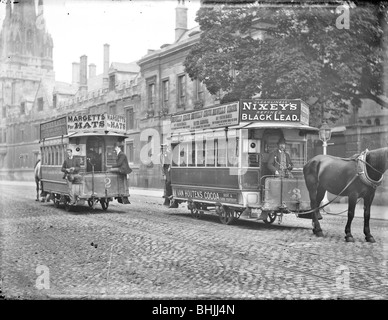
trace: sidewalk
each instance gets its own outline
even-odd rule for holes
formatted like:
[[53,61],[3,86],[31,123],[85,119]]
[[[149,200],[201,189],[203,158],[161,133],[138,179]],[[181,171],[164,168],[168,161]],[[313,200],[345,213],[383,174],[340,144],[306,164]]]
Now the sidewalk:
[[[163,189],[145,189],[129,187],[129,193],[135,195],[139,195],[155,197],[160,198],[162,203]],[[328,213],[335,214],[338,214],[342,216],[347,216],[347,203],[332,203],[324,208],[327,213],[322,213],[325,215]],[[388,206],[382,206],[372,205],[371,210],[371,219],[388,220]],[[35,182],[31,181],[6,181],[0,180],[0,188],[7,185],[18,186],[30,186],[35,188]],[[356,206],[355,217],[363,218],[363,205],[361,200]]]

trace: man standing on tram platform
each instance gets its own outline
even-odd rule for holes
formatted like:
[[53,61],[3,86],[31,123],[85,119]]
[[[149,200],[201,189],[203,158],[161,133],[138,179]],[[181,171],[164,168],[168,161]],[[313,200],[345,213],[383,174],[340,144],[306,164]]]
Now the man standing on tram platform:
[[282,176],[289,176],[291,175],[291,171],[293,168],[293,164],[291,160],[290,156],[286,151],[286,142],[284,138],[280,138],[277,144],[278,148],[270,154],[268,161],[268,168],[271,172],[273,174],[277,176],[281,175]]
[[165,198],[164,204],[162,205],[168,206],[171,208],[176,208],[179,206],[174,202],[170,204],[170,200],[172,196],[171,175],[171,169],[172,153],[170,147],[166,144],[162,144],[161,147],[160,161],[162,169],[162,174],[165,182],[164,193],[163,197]]
[[[112,168],[107,171],[110,172],[116,172],[122,175],[124,184],[123,186],[119,185],[119,190],[123,191],[125,189],[128,187],[128,182],[127,175],[131,173],[132,169],[130,168],[126,154],[121,150],[121,143],[119,142],[115,142],[114,147],[114,152],[115,150],[117,156],[115,165],[112,165]],[[129,202],[127,198],[123,197],[123,203],[128,204]]]
[[76,204],[75,196],[72,188],[75,178],[78,174],[80,170],[80,163],[79,159],[74,158],[71,148],[68,148],[67,151],[68,158],[64,160],[61,170],[64,174],[63,179],[67,180],[68,189],[70,200],[70,204],[72,205]]

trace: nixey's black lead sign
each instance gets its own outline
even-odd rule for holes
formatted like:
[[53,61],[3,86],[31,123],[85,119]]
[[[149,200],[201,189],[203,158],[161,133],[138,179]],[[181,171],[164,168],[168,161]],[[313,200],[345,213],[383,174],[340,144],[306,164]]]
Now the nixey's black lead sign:
[[308,124],[308,107],[300,99],[286,99],[278,100],[263,99],[259,100],[241,100],[240,117],[240,122],[265,122],[269,121],[278,122],[298,122],[304,124]]

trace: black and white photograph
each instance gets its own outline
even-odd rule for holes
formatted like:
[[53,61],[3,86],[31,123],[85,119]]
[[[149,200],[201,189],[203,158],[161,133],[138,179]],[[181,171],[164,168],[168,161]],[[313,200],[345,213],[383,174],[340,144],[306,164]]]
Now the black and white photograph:
[[132,300],[133,311],[144,302],[140,316],[170,318],[242,317],[242,303],[281,301],[321,301],[388,300],[388,2],[333,1],[81,0],[0,0],[0,300]]

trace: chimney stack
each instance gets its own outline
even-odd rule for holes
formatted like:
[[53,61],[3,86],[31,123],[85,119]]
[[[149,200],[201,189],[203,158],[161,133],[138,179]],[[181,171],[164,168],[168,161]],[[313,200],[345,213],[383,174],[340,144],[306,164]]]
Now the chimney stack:
[[79,85],[80,69],[80,63],[74,62],[72,64],[72,84],[73,86],[77,86]]
[[178,5],[176,8],[176,19],[175,38],[175,42],[177,42],[184,33],[188,30],[187,25],[187,7],[185,7],[185,3],[184,5],[185,0],[178,0]]
[[108,87],[109,81],[108,73],[109,69],[109,44],[104,44],[104,53],[103,70],[103,85],[105,88]]
[[96,75],[96,65],[94,63],[90,63],[92,64],[89,64],[89,78],[94,78]]
[[87,57],[88,56],[84,55],[80,57],[80,80],[79,85],[80,91],[87,91]]

